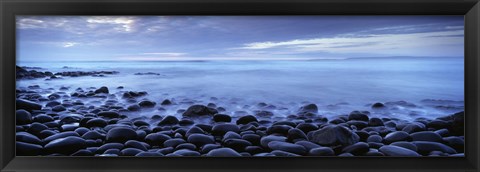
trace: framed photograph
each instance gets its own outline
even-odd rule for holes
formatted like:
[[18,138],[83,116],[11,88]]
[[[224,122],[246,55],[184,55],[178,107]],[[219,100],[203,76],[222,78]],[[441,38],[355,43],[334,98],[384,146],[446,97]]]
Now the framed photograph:
[[480,6],[477,0],[458,1],[450,0],[428,1],[349,1],[308,0],[296,1],[189,1],[134,1],[128,0],[106,1],[54,1],[4,0],[1,5],[1,69],[0,100],[1,122],[0,163],[2,171],[212,171],[269,171],[321,171],[385,170],[406,171],[478,171],[479,158],[478,145],[479,132],[478,105]]

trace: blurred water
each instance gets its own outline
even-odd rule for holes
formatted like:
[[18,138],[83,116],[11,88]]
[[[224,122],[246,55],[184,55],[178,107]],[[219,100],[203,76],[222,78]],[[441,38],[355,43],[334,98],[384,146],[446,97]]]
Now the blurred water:
[[[73,88],[82,87],[94,87],[107,86],[112,89],[118,86],[124,86],[125,90],[140,91],[147,91],[151,100],[160,101],[166,98],[181,97],[196,99],[206,99],[212,97],[238,98],[243,101],[255,103],[261,102],[286,104],[290,103],[311,102],[326,105],[344,102],[349,103],[351,108],[364,108],[366,104],[378,102],[397,101],[402,100],[417,103],[423,99],[438,99],[464,101],[464,63],[463,58],[451,58],[377,58],[305,61],[175,61],[166,62],[162,61],[149,62],[141,61],[67,62],[17,62],[18,66],[40,67],[52,72],[69,71],[86,71],[115,70],[121,73],[105,77],[79,77],[60,80],[45,81],[44,79],[24,80],[17,82],[17,87],[23,87],[36,84],[42,87],[52,87],[69,86]],[[160,73],[160,76],[148,75],[133,75],[139,72],[151,72]],[[64,65],[71,68],[63,69]]]

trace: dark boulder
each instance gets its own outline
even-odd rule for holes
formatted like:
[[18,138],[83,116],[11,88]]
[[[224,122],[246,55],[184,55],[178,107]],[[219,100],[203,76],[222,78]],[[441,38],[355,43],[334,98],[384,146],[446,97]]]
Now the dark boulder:
[[137,134],[133,129],[124,127],[115,127],[117,128],[110,129],[107,134],[106,137],[106,141],[109,142],[116,142],[123,143],[129,140],[134,140],[137,138]]
[[243,116],[238,119],[237,119],[236,123],[237,125],[242,124],[247,124],[251,122],[258,122],[257,118],[255,116],[251,115],[245,115],[247,116]]
[[412,150],[397,146],[391,145],[386,145],[381,147],[380,147],[379,151],[383,153],[384,155],[389,156],[416,156],[420,156],[417,152],[413,151]]
[[96,90],[95,89],[95,94],[100,94],[101,93],[108,94],[109,93],[109,89],[106,87],[104,86],[100,88]]
[[50,154],[55,153],[59,153],[64,155],[68,155],[72,154],[81,149],[85,149],[87,147],[86,142],[83,138],[74,136],[69,136],[67,137],[54,140],[45,145],[45,151]]
[[16,102],[16,108],[17,110],[22,109],[26,110],[27,111],[32,112],[34,110],[41,110],[42,106],[42,105],[36,103],[28,100],[22,99],[17,99]]
[[22,142],[20,141],[16,141],[16,152],[15,152],[17,156],[37,156],[41,153],[43,148],[41,145],[29,143]]
[[215,114],[219,112],[216,109],[207,107],[208,106],[200,105],[191,105],[183,114],[183,116],[188,117],[194,117],[208,115],[213,115]]
[[179,120],[174,116],[167,116],[161,120],[158,124],[158,126],[173,125],[175,125],[179,123]]
[[311,113],[316,113],[314,114],[318,113],[318,108],[316,104],[310,104],[300,107],[300,109],[298,111],[299,114]]
[[226,123],[224,124],[217,124],[214,126],[213,127],[211,133],[212,131],[212,135],[221,136],[222,136],[229,131],[231,131],[237,133],[241,130],[240,129],[237,125],[233,124],[230,124]]
[[315,143],[326,146],[330,146],[341,145],[346,146],[354,144],[358,142],[360,138],[357,134],[353,133],[352,131],[345,127],[336,125],[331,125],[323,128],[319,130],[313,131],[308,134],[309,140]]
[[224,157],[238,157],[242,155],[240,154],[234,150],[230,148],[217,148],[219,149],[214,149],[210,151],[206,154],[207,156]]
[[27,111],[22,109],[20,109],[16,111],[16,124],[19,125],[29,124],[32,123],[32,118],[31,114]]

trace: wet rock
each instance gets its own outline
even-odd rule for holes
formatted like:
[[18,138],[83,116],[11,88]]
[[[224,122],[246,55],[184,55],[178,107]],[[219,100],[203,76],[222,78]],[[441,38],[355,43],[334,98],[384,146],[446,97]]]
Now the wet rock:
[[170,139],[165,141],[163,145],[165,147],[175,147],[181,144],[186,143],[187,143],[184,139],[178,138],[173,138],[175,139]]
[[16,111],[16,124],[19,125],[29,124],[32,123],[32,117],[30,113],[31,112],[29,112],[25,110],[21,109]]
[[96,115],[103,117],[112,118],[117,118],[121,115],[117,112],[111,111],[102,111],[104,112],[100,112]]
[[307,137],[305,133],[301,130],[296,128],[291,128],[293,129],[288,130],[287,136],[287,140],[295,142],[295,141],[302,140],[307,140]]
[[50,116],[43,114],[35,116],[34,120],[35,122],[44,123],[54,121],[54,119]]
[[93,140],[100,139],[104,140],[106,136],[105,135],[100,133],[97,131],[90,131],[86,132],[86,133],[82,135],[82,139],[83,138],[88,140],[89,139]]
[[221,114],[216,114],[213,116],[213,120],[216,122],[231,122],[231,117],[229,115]]
[[28,132],[37,136],[39,136],[39,133],[44,130],[48,129],[49,127],[43,124],[38,123],[35,123],[31,124],[29,128],[27,129],[27,133]]
[[349,114],[348,119],[348,120],[352,120],[365,121],[369,121],[369,119],[368,115],[362,112],[358,111],[353,111]]
[[295,127],[301,130],[305,133],[307,133],[311,131],[317,130],[320,128],[316,125],[311,123],[303,123],[299,124]]
[[108,131],[107,135],[106,136],[106,141],[109,142],[116,142],[123,143],[129,140],[134,140],[137,138],[137,134],[133,129],[129,128],[120,127],[116,127]]
[[383,139],[381,136],[377,135],[370,135],[367,139],[366,141],[369,142],[373,142],[380,143],[384,140]]
[[172,154],[180,156],[200,156],[200,153],[199,152],[186,149],[181,149],[179,150],[178,150],[172,153]]
[[391,145],[386,145],[379,148],[380,152],[381,152],[387,156],[419,156],[421,155],[414,151],[412,151],[412,150],[397,146]]
[[164,142],[170,139],[171,139],[171,137],[165,134],[153,133],[149,134],[145,137],[145,142],[152,146],[160,146],[164,144]]
[[217,148],[219,149],[214,149],[208,152],[207,155],[207,156],[224,157],[238,157],[242,155],[240,154],[234,150],[230,148]]
[[328,147],[317,147],[319,148],[314,148],[309,151],[308,155],[313,156],[334,156],[335,154],[334,150],[332,148]]
[[131,105],[126,108],[130,111],[140,111],[141,107],[137,104],[133,104],[135,105]]
[[278,150],[285,151],[291,153],[302,155],[305,155],[307,152],[306,148],[300,145],[290,143],[286,142],[276,141],[272,141],[268,143],[268,147],[273,150]]
[[359,142],[348,146],[344,148],[343,148],[342,152],[345,153],[350,153],[354,155],[363,155],[369,151],[369,145],[367,143],[361,142]]
[[61,138],[65,138],[69,136],[74,136],[79,137],[79,134],[73,131],[65,131],[67,132],[58,133],[50,136],[43,139],[43,141],[45,144],[57,139]]
[[303,141],[299,141],[295,142],[295,144],[300,145],[306,148],[307,150],[308,151],[309,151],[314,148],[318,148],[321,147],[321,146],[312,142],[308,141],[307,141],[301,140]]
[[418,122],[414,122],[414,123],[409,124],[405,126],[405,127],[401,130],[406,132],[408,133],[412,133],[416,132],[423,131],[427,128],[426,127],[424,124]]
[[68,155],[72,154],[81,149],[85,149],[86,147],[86,141],[82,138],[74,136],[69,136],[65,138],[60,138],[52,141],[45,145],[45,151],[49,153],[59,153],[64,155]]
[[430,131],[424,131],[420,132],[413,133],[409,136],[411,136],[413,141],[426,141],[437,142],[441,142],[443,141],[442,136],[434,132]]
[[390,133],[386,135],[384,139],[385,143],[390,143],[400,141],[410,141],[411,139],[411,137],[407,132],[403,131],[397,131]]
[[137,154],[134,156],[141,157],[153,157],[164,156],[164,155],[158,152],[141,152]]
[[108,94],[109,92],[108,88],[104,86],[100,88],[96,90],[95,89],[95,94],[100,94],[101,93]]
[[441,143],[424,141],[413,141],[412,143],[416,145],[419,153],[423,155],[428,155],[430,152],[435,151],[439,151],[450,154],[456,154],[457,152],[452,148],[448,146]]
[[207,136],[209,135],[194,133],[196,134],[190,134],[192,135],[188,136],[187,141],[190,143],[192,143],[199,147],[200,147],[207,144],[214,144],[215,142],[214,138],[211,136]]
[[244,140],[246,140],[250,142],[255,145],[259,145],[260,143],[261,136],[260,136],[256,134],[243,134],[241,138]]
[[464,149],[465,143],[463,139],[459,137],[455,136],[449,136],[451,137],[447,137],[443,138],[443,141],[449,146],[453,148],[458,152],[464,152]]
[[107,125],[107,121],[103,120],[105,119],[99,118],[95,118],[88,120],[86,123],[86,127],[105,127]]
[[243,124],[247,124],[251,122],[258,122],[257,118],[255,116],[251,115],[245,115],[247,116],[243,116],[238,119],[237,118],[236,124],[238,125]]
[[371,126],[384,126],[384,124],[382,120],[378,118],[371,118],[370,120],[369,118],[368,125]]
[[213,127],[211,133],[212,131],[212,135],[221,136],[222,136],[229,131],[236,132],[234,133],[239,133],[240,131],[239,127],[237,125],[233,124],[230,124],[227,123],[223,124],[217,124],[214,126]]
[[286,136],[289,130],[293,128],[292,127],[288,125],[274,125],[267,128],[267,134],[271,134],[276,133],[281,134]]
[[161,105],[171,105],[172,103],[170,100],[166,99],[163,101],[162,101]]
[[213,115],[219,112],[216,109],[210,108],[206,106],[202,105],[193,105],[189,107],[182,115],[186,117],[195,117],[207,115]]
[[143,152],[143,150],[135,148],[125,148],[121,151],[121,155],[126,156],[134,156],[139,153]]
[[261,138],[260,142],[262,147],[268,148],[268,143],[272,141],[280,141],[284,142],[288,139],[287,138],[283,136],[267,135],[269,136],[265,136]]
[[138,105],[143,108],[151,108],[155,107],[156,103],[152,101],[146,100],[139,102]]
[[381,109],[386,107],[383,103],[377,102],[378,103],[374,103],[371,107],[373,109]]
[[42,106],[42,105],[36,103],[28,100],[22,99],[17,99],[16,102],[16,110],[22,109],[27,111],[32,112],[34,110],[41,110]]
[[158,124],[158,126],[173,125],[175,125],[179,123],[179,120],[174,116],[167,116],[161,120]]
[[24,142],[25,143],[38,144],[38,145],[42,144],[42,141],[36,136],[26,132],[17,132],[16,135],[16,141]]
[[245,147],[250,146],[252,146],[253,145],[249,142],[245,140],[239,139],[228,139],[224,141],[223,144],[226,147],[228,147],[240,152],[244,151]]
[[314,114],[318,113],[318,108],[316,104],[307,104],[309,105],[302,106],[298,111],[299,114],[304,114],[309,112],[312,113],[316,113]]
[[107,143],[99,147],[96,151],[97,154],[101,154],[105,152],[106,150],[113,149],[119,149],[117,150],[123,149],[124,145],[120,143]]
[[274,114],[272,112],[268,111],[257,111],[255,114],[256,116],[265,118],[272,117]]
[[275,150],[270,153],[275,155],[276,156],[292,157],[293,156],[300,156],[300,155],[284,151],[279,150]]
[[309,140],[315,143],[326,146],[342,145],[345,146],[351,145],[359,141],[359,136],[348,129],[344,127],[335,125],[327,126],[319,130],[314,131],[310,132],[307,136],[308,136]]
[[41,153],[43,148],[41,145],[29,143],[22,142],[20,141],[16,141],[16,152],[15,152],[17,156],[37,156]]

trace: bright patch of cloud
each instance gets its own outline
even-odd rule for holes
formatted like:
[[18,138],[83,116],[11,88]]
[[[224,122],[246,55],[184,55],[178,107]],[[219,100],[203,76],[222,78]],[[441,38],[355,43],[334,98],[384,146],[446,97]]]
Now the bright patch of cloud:
[[134,23],[135,22],[134,18],[130,17],[114,17],[100,16],[96,16],[94,17],[90,17],[86,20],[89,24],[88,26],[93,28],[97,27],[97,24],[108,24],[115,25],[114,29],[121,31],[128,32],[129,32],[133,31]]
[[423,48],[424,51],[429,51],[428,47],[439,47],[459,45],[463,45],[463,30],[456,30],[452,31],[443,31],[435,32],[415,33],[393,34],[376,34],[354,35],[346,37],[317,38],[311,39],[300,39],[277,42],[270,42],[272,41],[248,43],[238,49],[257,50],[261,50],[277,48],[290,49],[288,50],[299,52],[317,52],[340,53],[366,53],[389,54],[393,54],[397,53],[404,54],[406,50],[410,53],[415,51],[419,51]]
[[182,56],[186,54],[186,53],[170,52],[157,52],[155,53],[142,53],[142,55],[151,55],[166,56]]
[[79,43],[73,42],[67,42],[63,43],[63,45],[64,48],[72,47],[78,44]]

